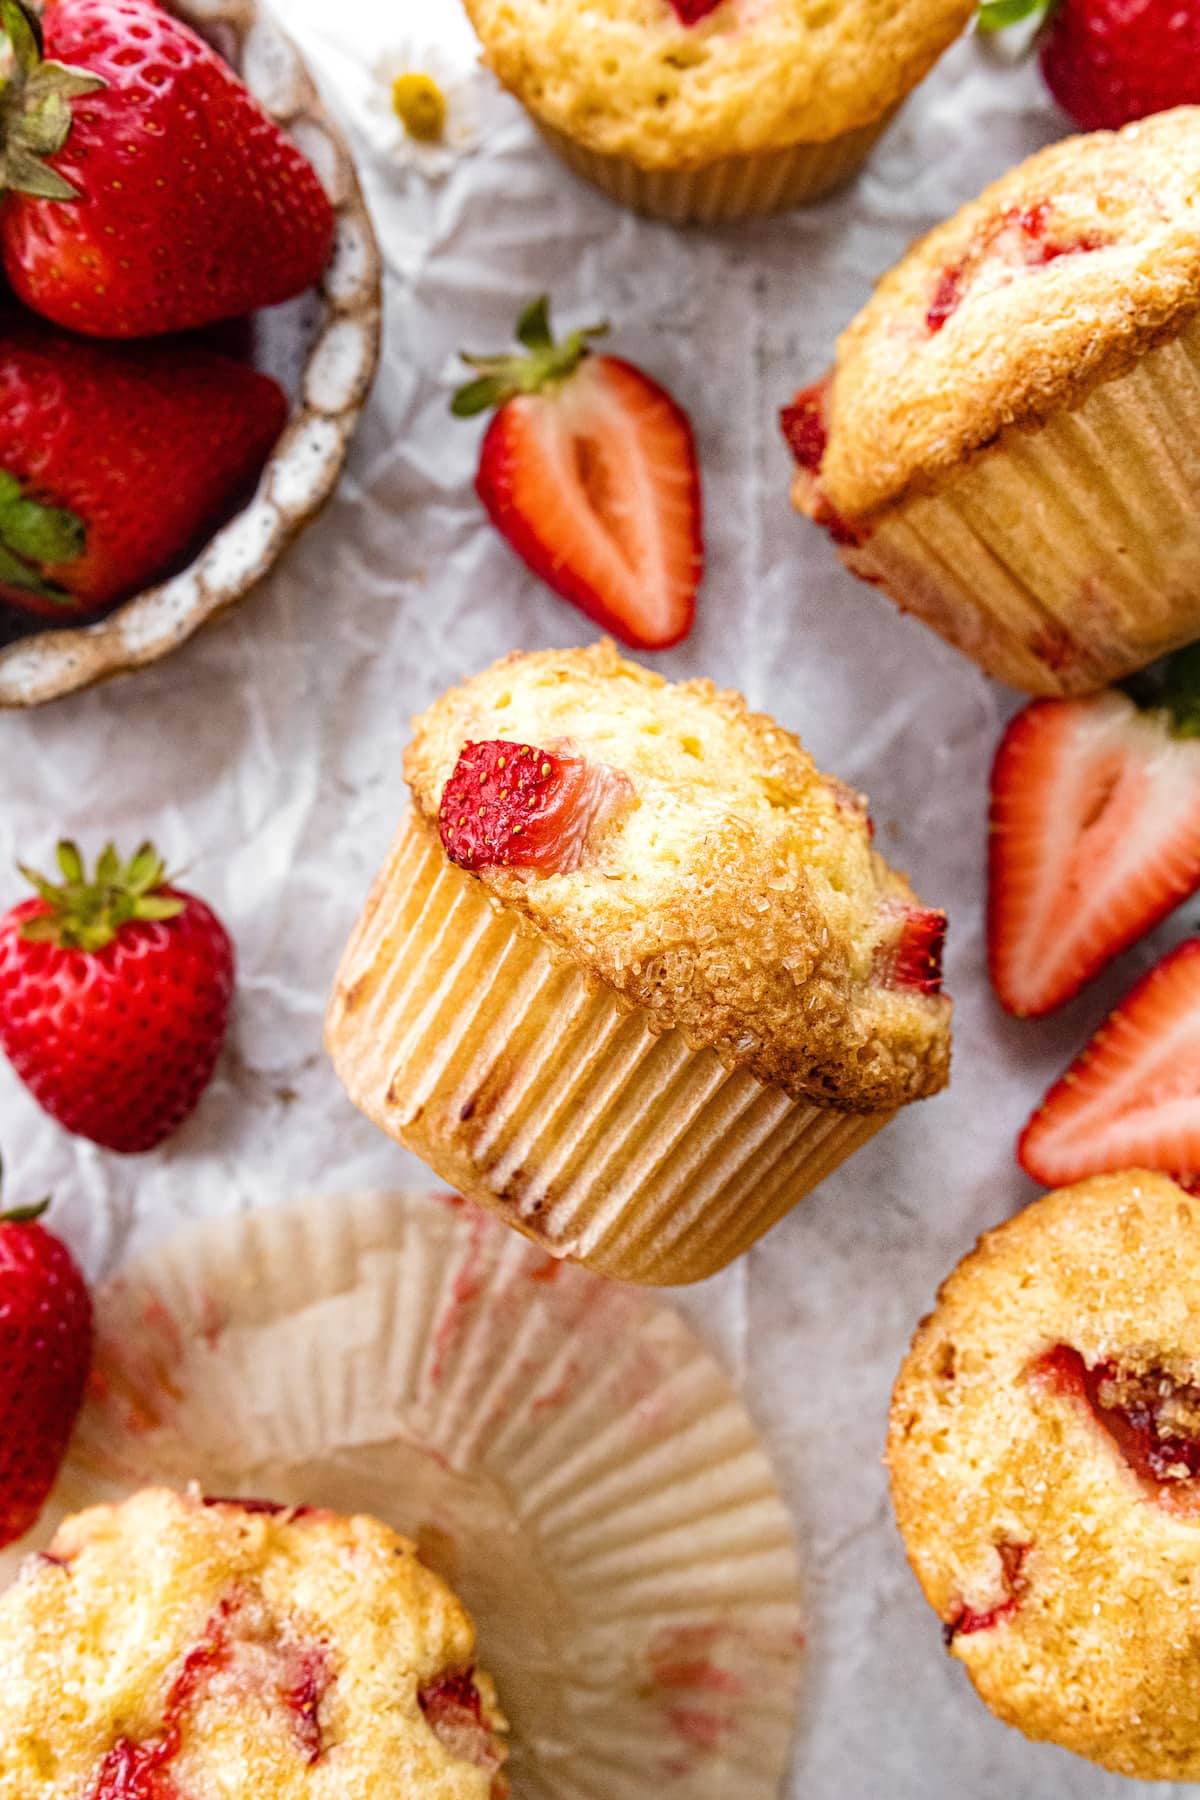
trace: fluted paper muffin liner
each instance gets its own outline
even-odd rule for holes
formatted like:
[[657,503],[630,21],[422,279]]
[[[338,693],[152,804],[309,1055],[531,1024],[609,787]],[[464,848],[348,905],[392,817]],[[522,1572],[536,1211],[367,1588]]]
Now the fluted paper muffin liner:
[[801,1648],[796,1563],[789,1520],[753,1426],[716,1364],[676,1315],[639,1294],[552,1262],[483,1213],[447,1197],[349,1194],[190,1228],[133,1266],[99,1294],[97,1370],[66,1469],[37,1539],[48,1540],[54,1516],[154,1483],[373,1514],[411,1537],[462,1597],[479,1626],[481,1663],[494,1675],[513,1726],[512,1791],[527,1800],[644,1800],[660,1781],[682,1800],[766,1800],[778,1794],[789,1753]]
[[634,211],[673,223],[727,223],[778,212],[820,199],[850,180],[857,173],[894,115],[894,109],[880,119],[820,143],[800,144],[773,150],[725,157],[693,169],[647,169],[627,157],[593,151],[541,120],[534,119],[544,139],[576,175]]
[[690,1048],[679,1030],[653,1032],[646,1011],[629,1007],[448,861],[433,830],[411,812],[402,825],[343,960],[330,1008],[326,1039],[341,1080],[359,1108],[462,1192],[490,1207],[556,1257],[570,1257],[610,1276],[663,1286],[708,1277],[745,1250],[892,1116],[815,1108],[722,1063],[715,1050]]
[[910,497],[885,513],[864,544],[842,550],[847,564],[955,644],[991,675],[1035,694],[1054,695],[1093,692],[1200,636],[1200,322],[1194,321],[1182,333],[1144,355],[1129,373],[1095,388],[1077,409],[1055,414],[1035,429],[1011,427],[988,449],[930,494]]

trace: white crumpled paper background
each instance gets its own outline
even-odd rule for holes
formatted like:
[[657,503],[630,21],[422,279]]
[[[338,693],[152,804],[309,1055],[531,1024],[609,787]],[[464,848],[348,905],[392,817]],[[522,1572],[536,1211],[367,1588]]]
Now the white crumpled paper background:
[[[322,1008],[338,954],[404,804],[400,761],[409,717],[451,681],[512,649],[588,642],[589,624],[527,575],[486,523],[471,491],[479,427],[449,419],[459,348],[502,348],[523,301],[547,290],[563,326],[609,317],[617,347],[665,381],[692,413],[704,466],[709,567],[693,638],[655,663],[671,676],[713,674],[798,731],[822,765],[870,793],[882,847],[951,918],[947,978],[957,1002],[954,1082],[948,1094],[911,1109],[734,1269],[678,1300],[739,1381],[768,1439],[795,1515],[807,1587],[809,1654],[791,1800],[1079,1800],[1150,1792],[1006,1730],[975,1699],[905,1565],[880,1464],[890,1386],[910,1333],[941,1279],[980,1232],[1033,1197],[1013,1160],[1013,1137],[1034,1101],[1126,985],[1187,927],[1179,915],[1050,1024],[1016,1024],[1001,1015],[985,984],[983,922],[987,765],[1013,698],[839,567],[830,544],[788,507],[789,461],[775,425],[779,405],[826,366],[836,335],[909,240],[1067,125],[1046,100],[1034,66],[1005,68],[974,39],[959,44],[904,110],[856,188],[808,211],[734,230],[687,233],[633,219],[577,183],[544,151],[518,107],[472,71],[472,35],[453,0],[290,0],[277,8],[351,132],[388,267],[385,360],[338,497],[258,595],[230,621],[143,675],[29,715],[1,718],[0,906],[17,897],[16,857],[47,863],[62,832],[95,849],[110,832],[128,845],[152,833],[175,870],[219,908],[238,942],[241,987],[231,1046],[198,1116],[158,1155],[125,1161],[63,1136],[0,1066],[0,1131],[12,1203],[54,1191],[57,1220],[96,1277],[186,1219],[276,1203],[302,1192],[428,1184],[418,1165],[371,1128],[344,1098],[321,1049]],[[373,64],[391,51],[408,64],[458,67],[471,83],[480,143],[436,181],[392,156]]]

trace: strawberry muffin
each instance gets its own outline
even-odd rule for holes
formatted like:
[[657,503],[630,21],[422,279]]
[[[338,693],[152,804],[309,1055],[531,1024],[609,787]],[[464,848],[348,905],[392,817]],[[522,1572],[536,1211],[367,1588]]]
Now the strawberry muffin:
[[833,375],[798,395],[782,418],[797,463],[794,503],[833,535],[849,568],[886,591],[998,678],[1041,695],[1091,692],[1200,635],[1200,108],[1180,108],[1121,130],[1070,139],[1036,155],[918,243],[888,276],[840,341]]
[[414,798],[342,963],[329,1011],[327,1043],[355,1104],[464,1193],[492,1207],[556,1256],[571,1256],[613,1276],[659,1284],[700,1280],[739,1254],[906,1103],[938,1091],[948,1076],[950,1002],[940,994],[944,914],[927,908],[874,850],[864,800],[816,768],[795,737],[705,680],[670,685],[600,643],[586,650],[513,655],[441,697],[417,723],[404,766]]
[[249,1502],[211,1501],[150,1489],[117,1506],[99,1506],[64,1522],[48,1551],[30,1559],[17,1583],[0,1601],[0,1800],[186,1800],[370,1800],[387,1793],[428,1800],[502,1800],[503,1725],[489,1680],[474,1670],[474,1626],[443,1582],[419,1563],[413,1546],[373,1519]]
[[465,0],[491,68],[526,107],[544,137],[576,173],[635,210],[674,221],[726,221],[775,211],[821,196],[854,174],[906,95],[916,86],[971,18],[975,0],[617,0]]
[[941,1624],[950,1653],[962,1661],[982,1698],[1003,1721],[1128,1776],[1151,1780],[1200,1780],[1200,1227],[1200,1201],[1162,1175],[1135,1171],[1104,1176],[1049,1194],[983,1239],[943,1286],[934,1310],[918,1330],[894,1392],[888,1454],[895,1509],[914,1571]]

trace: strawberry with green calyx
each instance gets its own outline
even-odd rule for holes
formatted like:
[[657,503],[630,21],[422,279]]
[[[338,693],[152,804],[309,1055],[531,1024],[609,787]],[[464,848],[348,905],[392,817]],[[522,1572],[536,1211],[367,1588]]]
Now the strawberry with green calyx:
[[40,601],[70,608],[75,604],[68,590],[47,580],[40,571],[47,566],[59,566],[78,562],[86,549],[86,526],[74,513],[26,497],[20,481],[7,470],[0,468],[0,592],[29,602]]
[[0,0],[0,53],[8,69],[0,100],[0,171],[6,191],[0,209],[0,248],[11,287],[27,306],[71,330],[102,337],[146,337],[189,330],[290,299],[318,280],[332,253],[333,210],[313,168],[215,51],[186,25],[151,0],[48,0],[41,23],[29,0]]
[[526,354],[464,358],[477,372],[452,402],[455,416],[467,417],[495,409],[482,446],[476,489],[495,526],[525,563],[556,592],[628,645],[656,649],[678,643],[691,629],[703,562],[701,490],[694,438],[688,418],[664,388],[625,360],[592,352],[589,343],[607,328],[598,326],[574,332],[560,344],[553,340],[545,298],[526,308],[516,330]]
[[0,1213],[0,1548],[17,1540],[35,1525],[55,1481],[82,1403],[93,1347],[93,1309],[85,1280],[68,1248],[40,1222],[49,1202]]
[[1179,106],[1200,104],[1200,0],[985,0],[978,15],[981,29],[992,32],[1025,21],[1041,23],[1037,49],[1045,81],[1061,107],[1085,130],[1115,129],[1134,120]]
[[23,610],[60,619],[102,608],[135,593],[176,566],[226,517],[255,480],[287,420],[288,398],[271,378],[213,351],[186,342],[127,346],[81,341],[31,320],[0,326],[0,598]]
[[154,1149],[191,1114],[212,1077],[228,1023],[234,983],[234,950],[218,918],[204,902],[168,883],[161,857],[147,843],[126,863],[109,844],[90,878],[75,845],[65,841],[58,846],[59,882],[22,868],[37,894],[0,917],[0,1046],[37,1101],[66,1129],[115,1151],[130,1153]]
[[0,0],[0,127],[3,133],[3,158],[0,164],[0,186],[44,199],[77,200],[79,191],[46,160],[64,148],[72,126],[71,102],[97,92],[107,84],[102,76],[46,58],[40,16],[15,0]]

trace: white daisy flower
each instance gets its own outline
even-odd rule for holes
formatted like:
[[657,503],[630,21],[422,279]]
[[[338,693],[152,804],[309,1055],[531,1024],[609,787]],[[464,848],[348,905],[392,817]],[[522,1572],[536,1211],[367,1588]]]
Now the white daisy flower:
[[402,167],[415,169],[431,180],[446,176],[459,156],[471,153],[478,143],[480,120],[477,64],[452,59],[443,47],[424,41],[399,46],[380,57],[374,65],[371,110],[381,146]]

